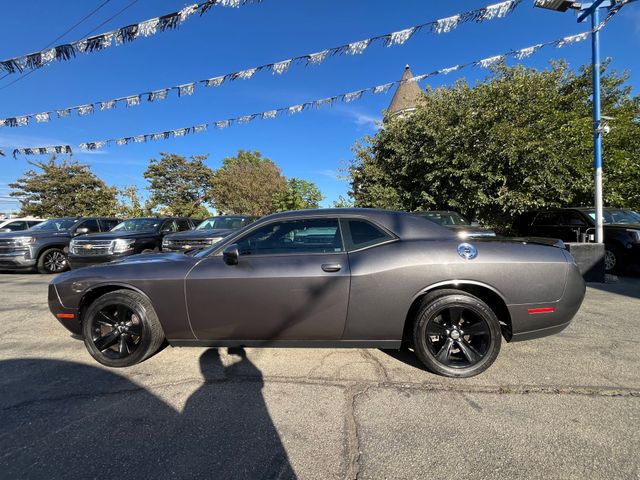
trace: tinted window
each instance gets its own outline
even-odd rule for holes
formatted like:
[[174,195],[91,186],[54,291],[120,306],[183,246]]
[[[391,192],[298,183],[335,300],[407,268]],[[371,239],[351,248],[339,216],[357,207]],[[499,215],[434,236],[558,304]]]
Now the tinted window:
[[465,218],[456,212],[423,212],[417,214],[422,216],[440,225],[446,226],[457,225],[468,225],[471,223]]
[[8,229],[11,231],[16,231],[23,230],[27,228],[28,228],[26,222],[22,221],[14,221],[4,226],[3,228]]
[[138,218],[126,220],[120,223],[113,228],[114,231],[128,231],[132,232],[151,231],[155,231],[159,228],[160,220],[156,218]]
[[179,231],[184,231],[189,230],[193,227],[192,226],[189,220],[185,219],[181,219],[177,220],[178,230]]
[[169,231],[170,232],[177,232],[178,228],[175,221],[173,220],[168,220],[163,223],[161,230],[163,232]]
[[225,216],[223,217],[215,217],[207,219],[198,225],[197,229],[200,230],[223,229],[240,229],[249,223],[254,220],[250,218],[240,217],[229,217]]
[[32,227],[41,223],[43,222],[41,221],[29,221],[27,222],[29,227]]
[[76,227],[76,231],[79,228],[86,228],[89,230],[88,233],[95,233],[100,231],[98,223],[99,222],[95,219],[90,219],[82,222]]
[[345,235],[345,243],[348,251],[355,250],[384,242],[393,239],[393,237],[378,227],[367,221],[359,219],[342,219],[343,231]]
[[117,225],[118,225],[119,221],[115,219],[101,219],[100,222],[102,226],[102,230],[104,231],[108,231],[112,229]]
[[560,221],[560,212],[542,212],[538,214],[533,223],[533,225],[542,225],[547,226],[554,225],[558,225]]
[[312,220],[299,220],[271,223],[249,233],[237,242],[241,255],[289,254],[308,253],[330,253],[344,251],[337,219],[314,219]]
[[51,219],[38,224],[37,226],[31,227],[35,230],[54,231],[61,231],[66,230],[72,227],[76,223],[77,219],[69,219],[59,218],[57,219]]
[[561,214],[561,224],[567,226],[585,226],[586,224],[584,220],[581,215],[577,212],[573,211],[566,211]]

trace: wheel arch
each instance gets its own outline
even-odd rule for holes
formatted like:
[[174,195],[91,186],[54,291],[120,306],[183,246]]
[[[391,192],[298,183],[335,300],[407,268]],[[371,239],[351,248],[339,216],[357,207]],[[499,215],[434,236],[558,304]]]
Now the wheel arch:
[[129,284],[116,282],[114,283],[109,283],[96,285],[83,292],[82,296],[78,305],[79,319],[82,324],[84,313],[89,306],[97,299],[107,293],[119,290],[126,290],[133,291],[142,295],[151,302],[149,296],[143,291],[136,287]]
[[66,254],[67,253],[63,250],[68,247],[68,244],[64,243],[50,243],[41,246],[38,248],[35,255],[36,259],[39,259],[42,254],[51,249],[58,249],[62,251]]
[[423,301],[428,294],[441,290],[456,290],[476,296],[486,303],[493,311],[496,315],[501,325],[502,334],[506,341],[510,341],[512,337],[512,320],[507,305],[506,301],[501,293],[495,288],[483,283],[469,280],[454,280],[441,282],[426,287],[417,293],[414,297],[405,319],[403,334],[403,341],[407,341],[411,336],[413,322]]

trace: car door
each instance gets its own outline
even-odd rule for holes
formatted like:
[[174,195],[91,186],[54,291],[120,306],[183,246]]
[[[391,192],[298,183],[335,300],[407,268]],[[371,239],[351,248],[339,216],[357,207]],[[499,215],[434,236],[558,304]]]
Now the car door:
[[346,319],[350,284],[350,271],[348,257],[345,252],[338,220],[334,218],[312,218],[274,221],[254,228],[237,240],[239,255],[237,265],[226,265],[220,254],[206,258],[195,266],[186,278],[186,296],[191,327],[199,340],[336,340],[342,337]]

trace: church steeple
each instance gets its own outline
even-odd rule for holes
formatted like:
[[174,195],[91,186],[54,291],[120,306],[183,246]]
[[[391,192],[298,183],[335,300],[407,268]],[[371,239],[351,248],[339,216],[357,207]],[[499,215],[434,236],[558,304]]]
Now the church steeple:
[[387,115],[392,116],[402,116],[410,114],[415,110],[422,95],[422,92],[417,82],[406,81],[414,76],[413,75],[408,64],[407,64],[402,76],[402,83],[400,83],[395,92],[391,102],[387,110]]

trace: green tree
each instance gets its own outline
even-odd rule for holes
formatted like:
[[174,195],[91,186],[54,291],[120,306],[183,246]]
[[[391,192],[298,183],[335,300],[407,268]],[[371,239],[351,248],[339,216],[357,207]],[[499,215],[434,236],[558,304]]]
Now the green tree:
[[119,199],[117,209],[118,216],[121,218],[130,218],[146,216],[152,214],[151,213],[147,205],[142,205],[139,195],[138,187],[132,185],[122,188],[118,193]]
[[315,183],[293,177],[286,180],[286,189],[275,193],[274,200],[274,211],[281,211],[307,209],[319,208],[319,204],[324,197]]
[[223,159],[223,165],[215,172],[212,184],[211,194],[215,208],[219,211],[224,213],[262,216],[274,212],[274,198],[286,190],[286,182],[280,170],[272,160],[262,157],[261,153],[257,151],[252,152],[239,150],[237,156]]
[[338,199],[334,201],[332,205],[334,209],[335,208],[349,208],[354,207],[354,203],[352,199],[350,198],[346,198],[341,195],[339,195]]
[[[349,168],[352,191],[356,205],[410,210],[433,209],[454,209],[494,227],[506,229],[516,214],[531,208],[577,205],[591,205],[593,196],[591,92],[591,71],[587,66],[573,72],[564,62],[555,62],[546,70],[499,65],[488,78],[472,87],[463,79],[452,86],[426,90],[423,100],[413,115],[403,118],[386,118],[381,129],[354,146],[355,158]],[[611,123],[611,133],[604,136],[605,203],[612,206],[640,207],[640,100],[626,84],[628,76],[606,71],[606,64],[603,68],[602,89],[603,113],[615,119]]]
[[209,195],[213,172],[204,162],[208,156],[196,155],[187,159],[181,155],[162,153],[159,160],[151,159],[148,167],[144,174],[149,183],[149,208],[167,215],[188,216],[203,218],[211,215],[204,205],[210,202]]
[[42,217],[80,216],[109,216],[117,214],[117,188],[108,186],[91,171],[90,167],[67,159],[57,162],[54,156],[47,162],[29,162],[34,168],[27,171],[15,182],[10,184],[11,196],[19,199],[21,206],[21,214]]

